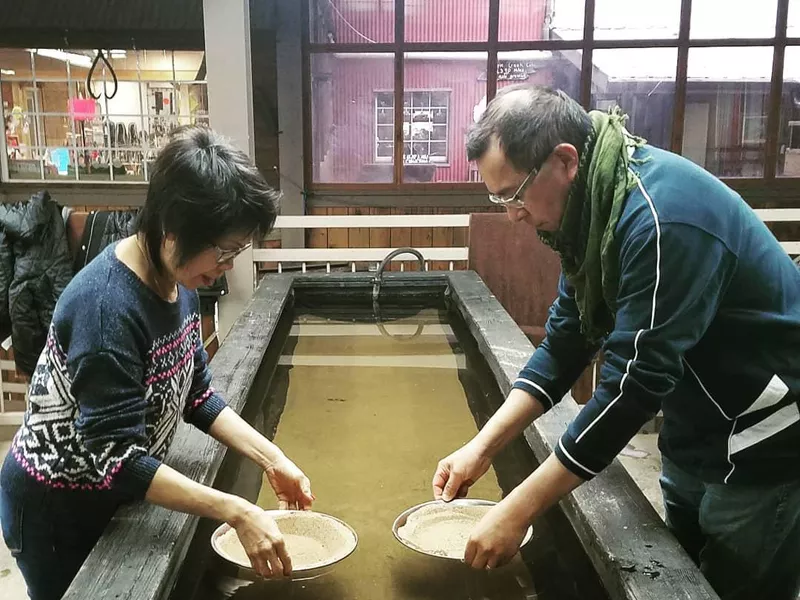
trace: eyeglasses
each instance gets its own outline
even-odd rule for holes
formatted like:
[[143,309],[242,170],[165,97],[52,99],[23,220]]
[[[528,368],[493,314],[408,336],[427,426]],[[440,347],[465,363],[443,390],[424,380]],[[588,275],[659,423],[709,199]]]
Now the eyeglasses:
[[522,208],[525,202],[521,200],[521,196],[527,186],[535,177],[539,170],[535,168],[530,171],[514,194],[509,198],[504,198],[494,194],[489,193],[489,198],[490,202],[507,207]]
[[214,246],[215,251],[217,256],[217,264],[222,264],[231,261],[240,254],[252,246],[252,241],[236,249],[230,250],[226,250],[221,248],[217,246]]

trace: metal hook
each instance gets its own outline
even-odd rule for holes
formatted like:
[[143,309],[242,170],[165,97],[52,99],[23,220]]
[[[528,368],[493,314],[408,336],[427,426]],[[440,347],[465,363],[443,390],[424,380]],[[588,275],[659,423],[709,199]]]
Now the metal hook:
[[98,49],[87,76],[87,92],[93,99],[98,100],[102,97],[100,94],[94,95],[92,88],[92,79],[94,75],[94,72],[99,62],[102,60],[110,72],[113,79],[114,87],[113,91],[110,95],[107,93],[105,81],[103,83],[103,94],[107,100],[114,98],[118,90],[118,82],[116,74],[112,66],[103,53],[102,49]]

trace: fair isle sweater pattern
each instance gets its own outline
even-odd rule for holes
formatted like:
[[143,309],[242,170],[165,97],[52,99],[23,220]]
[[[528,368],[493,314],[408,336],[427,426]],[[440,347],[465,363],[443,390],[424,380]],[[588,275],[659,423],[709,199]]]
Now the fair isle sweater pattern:
[[55,329],[51,326],[46,347],[40,359],[30,385],[29,407],[24,422],[12,443],[12,452],[19,466],[38,481],[53,488],[91,490],[111,489],[114,478],[126,461],[142,456],[149,456],[162,461],[175,433],[181,414],[187,419],[207,400],[215,394],[211,387],[192,389],[197,347],[201,348],[199,315],[193,313],[188,315],[178,330],[155,340],[146,360],[145,384],[145,444],[128,443],[123,439],[109,439],[100,450],[90,451],[86,446],[76,425],[80,412],[80,407],[71,392],[71,378],[67,369],[66,354],[59,343]]

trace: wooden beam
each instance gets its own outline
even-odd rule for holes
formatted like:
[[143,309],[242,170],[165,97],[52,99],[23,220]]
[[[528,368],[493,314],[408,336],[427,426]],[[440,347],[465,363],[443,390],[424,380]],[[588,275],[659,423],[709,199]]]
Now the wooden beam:
[[755,209],[754,211],[763,222],[800,222],[800,208],[788,208],[782,209],[778,208],[776,209]]
[[394,59],[394,123],[393,184],[396,186],[403,183],[404,149],[404,133],[403,129],[404,115],[404,59],[403,48],[405,20],[405,0],[395,0]]
[[368,183],[358,184],[354,183],[340,184],[313,184],[310,192],[347,191],[377,192],[384,191],[395,191],[409,193],[416,193],[428,191],[457,191],[462,192],[479,191],[486,192],[485,184],[477,182],[445,182],[441,183],[405,183],[401,184],[383,183]]
[[682,152],[688,72],[688,59],[690,35],[691,9],[692,0],[682,0],[681,4],[680,23],[679,28],[675,88],[673,103],[673,113],[670,150],[678,155]]
[[[315,263],[361,261],[380,262],[391,252],[396,249],[391,247],[379,248],[354,248],[341,247],[324,249],[313,248],[297,249],[257,249],[253,251],[253,260],[257,262],[317,262]],[[449,248],[422,246],[415,246],[422,254],[425,260],[455,261],[468,260],[468,247]],[[412,260],[410,256],[401,255],[393,258],[393,261],[405,261]]]
[[584,31],[582,50],[582,57],[580,89],[580,102],[585,109],[589,110],[591,106],[593,63],[593,51],[595,11],[596,0],[585,0]]
[[309,48],[310,41],[309,24],[308,2],[304,0],[301,4],[301,24],[302,38],[301,42],[302,82],[302,96],[301,100],[303,116],[302,132],[303,138],[303,190],[308,189],[313,183],[313,165],[314,161],[312,124],[313,120],[312,112],[311,77],[311,58]]
[[789,0],[778,0],[778,9],[776,21],[775,41],[767,123],[766,144],[764,162],[764,176],[767,180],[776,178],[780,132],[781,111],[786,42],[786,38],[789,4]]
[[499,36],[499,20],[500,0],[489,0],[489,9],[488,54],[487,67],[486,90],[487,103],[495,97],[497,89],[497,70],[498,58],[497,51]]
[[336,215],[279,216],[276,221],[275,229],[304,229],[318,227],[339,228],[385,227],[389,228],[402,227],[416,228],[431,227],[469,227],[469,214],[435,214],[422,217],[418,215],[363,214],[359,215],[352,214],[347,216]]

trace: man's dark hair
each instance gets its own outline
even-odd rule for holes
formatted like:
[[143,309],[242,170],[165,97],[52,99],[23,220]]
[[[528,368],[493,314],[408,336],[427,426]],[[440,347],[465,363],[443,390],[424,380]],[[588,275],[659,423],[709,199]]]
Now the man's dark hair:
[[567,143],[573,145],[580,154],[592,128],[591,119],[582,107],[562,91],[543,86],[519,84],[502,88],[490,103],[478,121],[469,131],[466,144],[468,160],[473,161],[482,157],[491,146],[492,140],[496,137],[507,158],[518,171],[529,171],[542,165],[558,144]]
[[277,215],[279,195],[265,180],[248,156],[207,127],[194,126],[177,129],[171,140],[160,152],[152,170],[145,204],[138,214],[137,232],[143,236],[150,260],[159,272],[163,272],[160,250],[165,236],[170,233],[175,236],[178,262],[183,264],[206,249],[233,235],[264,235],[272,229]]

